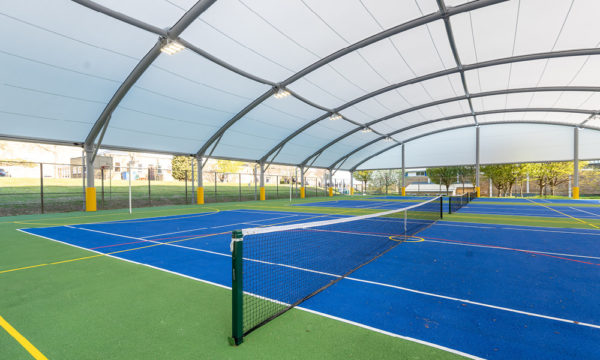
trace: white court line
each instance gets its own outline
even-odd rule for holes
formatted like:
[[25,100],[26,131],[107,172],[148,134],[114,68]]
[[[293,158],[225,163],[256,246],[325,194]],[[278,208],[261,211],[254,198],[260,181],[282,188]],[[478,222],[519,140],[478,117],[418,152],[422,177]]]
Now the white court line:
[[487,248],[491,249],[512,251],[519,252],[524,252],[532,254],[543,254],[561,256],[583,258],[600,260],[600,257],[589,256],[569,254],[548,252],[541,251],[535,250],[531,250],[512,248],[496,245],[488,245],[468,244],[449,242],[445,241],[431,240],[424,238],[425,243],[426,242],[440,243],[442,244],[463,246],[474,247]]
[[[223,225],[218,226],[210,227],[210,229],[215,229],[220,228],[237,225],[242,225],[251,224],[262,221],[270,221],[285,218],[294,217],[299,216],[294,214],[295,215],[290,215],[272,218],[263,219],[245,222],[235,223]],[[299,219],[297,220],[301,220],[303,219]]]
[[585,230],[591,231],[595,231],[598,233],[590,232],[586,232],[566,231],[552,230],[542,229],[538,229],[522,228],[524,229],[516,228],[504,227],[501,229],[520,231],[535,231],[540,232],[559,233],[572,234],[581,235],[585,235],[600,236],[600,231],[592,229],[587,229]]
[[417,343],[452,353],[472,359],[477,360],[483,360],[485,359],[440,345],[417,339],[410,337],[397,334],[383,330],[360,323],[353,321],[328,314],[306,308],[300,306],[296,306],[296,308],[307,312],[342,322],[369,330],[386,335]]
[[595,217],[600,217],[600,214],[598,214],[586,211],[576,208],[572,207],[568,207],[574,210],[582,212],[588,214],[593,215]]
[[165,235],[178,234],[176,233],[190,232],[200,230],[204,230],[208,228],[202,227],[204,228],[200,228],[185,230],[172,232],[166,233],[158,234],[147,236],[142,237],[140,238],[145,239],[160,236]]
[[[189,247],[181,245],[156,241],[135,237],[118,234],[106,232],[79,227],[75,227],[68,225],[64,227],[78,230],[82,230],[113,236],[119,237],[136,240],[143,242],[148,242],[163,245],[175,247],[201,252],[217,255],[230,257],[230,255],[213,251],[196,248]],[[208,237],[209,233],[204,235],[198,235],[200,236],[204,236]]]
[[459,227],[475,228],[488,229],[495,229],[496,227],[485,226],[469,225],[450,224],[443,222],[441,223],[439,222],[435,224],[438,225],[442,226]]
[[[600,325],[581,322],[524,311],[484,303],[442,295],[422,291],[394,285],[359,279],[358,278],[346,277],[345,279],[358,282],[381,286],[418,294],[453,301],[499,310],[535,317],[561,322],[600,329]],[[28,234],[55,241],[75,247],[119,259],[153,268],[159,270],[183,276],[187,278],[194,279],[202,282],[212,284],[221,287],[230,289],[230,287],[224,286],[219,284],[163,269],[146,264],[137,262],[119,257],[106,254],[93,250],[88,249],[61,241],[35,234],[29,233],[20,229],[18,230]],[[230,257],[229,253],[226,255],[220,253],[205,251],[218,255],[224,255]],[[317,272],[309,269],[296,268],[304,271]],[[192,250],[201,251],[198,248]],[[269,262],[259,261],[268,264]],[[274,265],[278,264],[270,263]]]

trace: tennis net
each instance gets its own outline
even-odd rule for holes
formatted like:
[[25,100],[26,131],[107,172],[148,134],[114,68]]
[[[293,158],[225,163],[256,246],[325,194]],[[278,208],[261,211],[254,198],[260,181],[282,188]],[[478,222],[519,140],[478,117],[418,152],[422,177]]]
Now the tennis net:
[[454,196],[449,196],[448,199],[448,210],[449,214],[451,214],[457,211],[467,204],[469,203],[476,197],[476,193],[472,192],[471,192],[460,195]]
[[244,336],[347,276],[359,268],[374,260],[443,217],[443,197],[437,197],[425,202],[407,207],[373,214],[350,217],[332,216],[327,220],[288,225],[246,229],[233,232],[231,245],[232,255],[232,299],[233,315],[231,344],[236,345],[242,344]]

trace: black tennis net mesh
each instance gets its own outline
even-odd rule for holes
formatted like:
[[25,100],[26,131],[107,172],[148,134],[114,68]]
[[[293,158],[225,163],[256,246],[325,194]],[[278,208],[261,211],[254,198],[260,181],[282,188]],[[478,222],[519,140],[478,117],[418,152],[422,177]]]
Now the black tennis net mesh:
[[307,223],[246,229],[233,232],[231,247],[232,252],[233,334],[230,340],[233,345],[241,344],[244,336],[345,277],[361,267],[377,258],[441,218],[443,211],[442,196],[408,207],[373,214],[351,217],[328,216],[332,219]]
[[476,199],[476,193],[474,192],[469,192],[461,195],[449,196],[448,199],[448,212],[451,214],[459,210],[464,206],[471,202],[475,197]]

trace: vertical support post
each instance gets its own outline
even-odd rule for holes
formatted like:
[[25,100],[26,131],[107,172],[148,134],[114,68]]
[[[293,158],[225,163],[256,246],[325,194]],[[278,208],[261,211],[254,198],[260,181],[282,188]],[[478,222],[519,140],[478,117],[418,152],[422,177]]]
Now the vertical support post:
[[265,187],[265,166],[264,162],[261,162],[260,165],[260,200],[262,201],[266,200]]
[[86,212],[93,212],[97,210],[96,197],[96,190],[94,186],[94,167],[92,162],[92,158],[94,154],[93,147],[91,146],[86,146],[85,151],[85,158],[87,171],[86,176],[87,182],[87,186],[85,191],[86,195]]
[[[476,161],[475,168],[476,184],[475,189],[477,198],[478,196],[479,198],[481,194],[480,187],[480,127],[478,124],[476,127],[476,150],[475,148],[476,154]],[[490,197],[491,195],[491,190],[490,192]]]
[[580,129],[576,127],[574,129],[574,151],[573,155],[574,160],[573,179],[573,187],[572,191],[573,195],[573,199],[580,199],[579,188],[579,133]]
[[354,194],[354,190],[353,177],[353,171],[351,171],[350,174],[350,190],[349,194],[352,195]]
[[328,196],[331,197],[333,196],[333,180],[332,175],[333,177],[332,169],[329,169],[329,181]]
[[239,345],[243,342],[243,261],[243,235],[242,231],[238,230],[232,233],[231,247],[232,255],[232,336],[230,339],[230,344],[234,346]]
[[238,173],[238,187],[239,197],[239,201],[242,201],[242,178],[241,173]]
[[491,178],[487,178],[489,179],[489,197],[493,197],[493,187],[492,180]]
[[401,148],[401,167],[402,165],[401,174],[401,196],[406,196],[405,176],[405,143],[402,143]]
[[527,173],[526,182],[526,192],[529,193],[530,191],[530,178],[529,173]]
[[256,163],[253,169],[253,173],[254,187],[254,198],[255,202],[258,198],[257,193],[257,170]]
[[42,214],[44,214],[44,189],[43,180],[43,163],[40,163],[40,201],[41,207],[40,209]]
[[131,181],[132,176],[131,171],[131,158],[128,163],[128,184],[129,182],[128,190],[129,210],[130,215],[132,212],[132,190],[131,185],[132,179]]
[[217,173],[215,170],[214,177],[214,193],[215,203],[217,200]]
[[304,167],[303,165],[300,169],[300,174],[301,178],[300,179],[301,181],[300,196],[301,199],[304,199],[306,195],[305,188],[305,172]]
[[104,172],[105,168],[103,167],[101,167],[101,194],[102,206],[103,210],[105,207],[105,199],[104,182]]
[[[193,194],[196,194],[195,187],[195,170],[194,157],[190,157],[191,163],[191,188],[192,200],[193,198]],[[193,199],[192,202],[193,204]]]
[[185,170],[185,204],[188,204],[188,172],[189,171]]
[[279,199],[279,175],[276,175],[276,189],[277,199]]
[[151,170],[149,166],[147,170],[148,186],[148,198],[149,206],[151,206]]
[[85,150],[82,150],[81,165],[81,174],[82,182],[83,206],[82,210],[85,211],[86,209],[86,193],[85,172],[86,174],[85,165]]
[[203,161],[202,156],[197,156],[198,169],[197,170],[197,192],[196,196],[197,204],[200,205],[204,204],[205,200],[204,199],[203,175]]
[[440,196],[440,219],[443,219],[443,196]]

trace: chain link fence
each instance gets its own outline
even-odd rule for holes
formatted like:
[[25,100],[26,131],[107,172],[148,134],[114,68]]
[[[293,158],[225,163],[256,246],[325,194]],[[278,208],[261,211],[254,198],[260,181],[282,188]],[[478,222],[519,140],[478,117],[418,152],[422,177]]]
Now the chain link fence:
[[[76,211],[85,209],[86,168],[78,164],[42,163],[15,161],[0,161],[0,216],[42,213]],[[129,206],[129,185],[131,180],[132,207],[196,204],[197,175],[186,172],[180,181],[174,178],[170,168],[134,166],[130,168],[119,166],[101,166],[94,169],[98,210],[126,208]],[[259,200],[259,174],[235,173],[203,172],[204,199],[206,203],[219,202]],[[267,199],[299,198],[301,185],[294,176],[284,175],[265,175],[265,191]],[[315,177],[306,177],[305,182],[305,197],[327,196],[327,187],[323,180]]]

